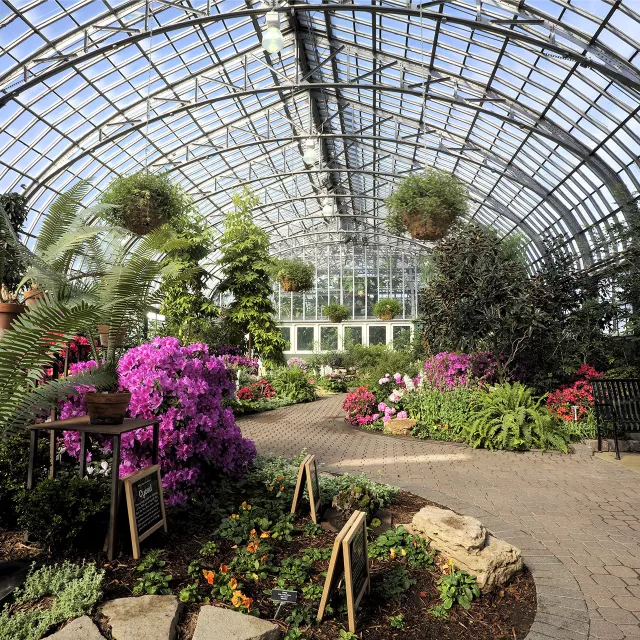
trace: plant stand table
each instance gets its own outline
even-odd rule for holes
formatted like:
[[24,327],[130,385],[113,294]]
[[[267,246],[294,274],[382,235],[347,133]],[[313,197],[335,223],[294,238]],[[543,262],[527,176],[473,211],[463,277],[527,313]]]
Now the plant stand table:
[[[86,456],[87,436],[106,436],[112,438],[112,459],[111,499],[109,527],[105,546],[109,560],[113,560],[115,549],[117,521],[120,491],[119,482],[120,478],[119,469],[121,458],[121,438],[122,434],[153,425],[152,464],[158,464],[159,444],[159,420],[150,420],[126,418],[123,424],[117,425],[90,425],[88,415],[61,420],[56,420],[36,425],[30,427],[30,447],[27,482],[27,490],[33,489],[34,480],[34,469],[36,464],[38,435],[43,431],[48,431],[52,442],[55,441],[55,432],[72,431],[80,433],[79,474],[82,479],[86,474]],[[55,448],[50,446],[50,477],[55,477]]]

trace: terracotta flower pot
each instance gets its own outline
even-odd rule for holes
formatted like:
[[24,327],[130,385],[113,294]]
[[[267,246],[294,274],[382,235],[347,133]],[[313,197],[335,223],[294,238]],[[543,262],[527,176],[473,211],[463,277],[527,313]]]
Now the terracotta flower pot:
[[90,423],[98,425],[105,425],[122,424],[124,420],[131,398],[131,393],[127,392],[111,392],[107,393],[97,392],[86,392],[85,397]]
[[342,318],[329,317],[330,322],[335,323],[340,323],[342,322]]
[[13,303],[0,303],[0,332],[10,329],[13,322],[21,313],[25,311],[27,307],[25,305]]
[[26,306],[32,306],[37,304],[39,300],[43,299],[45,295],[43,291],[37,290],[28,290],[23,295]]
[[444,237],[451,226],[451,222],[448,222],[431,219],[427,221],[410,213],[406,213],[402,215],[402,222],[409,233],[415,239],[426,241],[435,241]]
[[[102,347],[107,348],[109,345],[109,339],[110,325],[99,325],[97,327],[100,339],[100,343]],[[126,327],[120,328],[120,330],[115,340],[115,348],[123,347],[126,336]]]
[[385,321],[389,321],[393,320],[394,316],[394,314],[392,313],[384,313],[379,316],[381,320]]

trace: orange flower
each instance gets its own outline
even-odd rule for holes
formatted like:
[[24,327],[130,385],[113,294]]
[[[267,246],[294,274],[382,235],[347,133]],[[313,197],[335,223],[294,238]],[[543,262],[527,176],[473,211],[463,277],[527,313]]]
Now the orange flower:
[[282,491],[286,490],[285,489],[284,485],[282,486],[280,486],[279,490]]
[[236,579],[235,578],[231,578],[228,583],[228,585],[231,589],[235,591],[237,589],[238,585],[238,583]]
[[263,531],[261,534],[260,538],[269,538],[270,536],[270,532],[268,531]]
[[254,537],[256,536],[256,530],[254,529],[252,529],[250,533],[251,536]]
[[284,476],[279,476],[277,480],[277,482],[282,482],[284,478]]
[[247,546],[247,549],[250,553],[254,553],[258,550],[259,546],[257,542],[252,542]]
[[242,604],[245,597],[240,590],[236,590],[235,592],[234,590],[233,596],[231,602],[233,606],[238,607]]
[[214,579],[216,574],[212,571],[203,569],[203,574],[205,578],[210,585],[213,584]]
[[275,487],[274,486],[270,486],[272,487],[269,487],[269,491],[271,492],[273,491]]
[[264,554],[260,559],[260,563],[264,564],[264,563],[268,557],[268,554]]
[[248,597],[244,597],[242,605],[243,604],[248,610],[252,608],[251,607],[253,602],[253,599]]
[[220,572],[224,574],[226,574],[228,571],[228,566],[224,564],[221,564],[220,567]]

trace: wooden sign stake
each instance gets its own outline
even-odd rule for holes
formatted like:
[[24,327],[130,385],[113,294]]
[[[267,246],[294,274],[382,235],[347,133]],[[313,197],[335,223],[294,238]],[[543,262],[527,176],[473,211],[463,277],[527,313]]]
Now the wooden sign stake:
[[159,465],[152,465],[133,473],[122,479],[125,490],[134,559],[140,559],[140,542],[162,527],[167,533],[167,525],[160,471]]
[[356,633],[355,613],[364,594],[370,592],[370,581],[366,519],[366,513],[357,511],[358,515],[351,528],[342,541],[344,566],[345,570],[346,588],[349,629],[351,633]]
[[[347,581],[347,600],[349,615],[350,632],[355,633],[355,608],[360,601],[362,594],[355,598],[349,598],[349,588],[353,583],[353,573],[350,566],[348,579],[346,570],[348,559],[345,555],[345,540],[351,541],[358,531],[364,530],[366,550],[366,516],[364,512],[354,511],[350,518],[338,534],[334,541],[332,553],[318,613],[317,620],[322,621],[327,604],[343,573]],[[369,588],[368,555],[366,561],[366,583]],[[347,546],[347,551],[351,559],[350,547]],[[354,629],[351,629],[352,621]]]
[[321,504],[321,499],[315,455],[307,455],[300,464],[294,496],[290,513],[295,514],[298,508],[298,505],[303,493],[305,482],[308,491],[311,511],[311,516],[314,523],[318,523]]
[[297,510],[299,501],[302,496],[303,490],[303,485],[305,477],[305,464],[311,456],[307,455],[303,460],[300,465],[298,472],[297,481],[293,500],[291,509],[291,513],[295,514]]

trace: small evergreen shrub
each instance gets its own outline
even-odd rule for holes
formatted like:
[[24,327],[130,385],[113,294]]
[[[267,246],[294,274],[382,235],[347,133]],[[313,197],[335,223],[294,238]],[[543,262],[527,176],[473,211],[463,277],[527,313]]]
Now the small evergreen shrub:
[[269,377],[278,397],[296,403],[313,401],[316,398],[314,386],[310,383],[306,373],[298,367],[292,368],[279,368],[274,370]]
[[27,531],[43,544],[55,550],[65,550],[69,548],[90,548],[102,543],[107,522],[110,502],[109,484],[103,476],[92,479],[83,479],[71,474],[60,474],[55,478],[47,478],[37,483],[33,489],[22,493],[18,526]]
[[487,391],[478,393],[471,404],[471,420],[463,429],[463,435],[466,441],[475,448],[526,450],[534,448],[567,451],[565,435],[557,420],[549,413],[543,404],[545,397],[534,400],[531,389],[520,383],[507,383],[490,387]]
[[341,322],[347,319],[350,315],[350,311],[346,306],[336,303],[330,303],[322,307],[322,314],[329,318],[330,322]]

